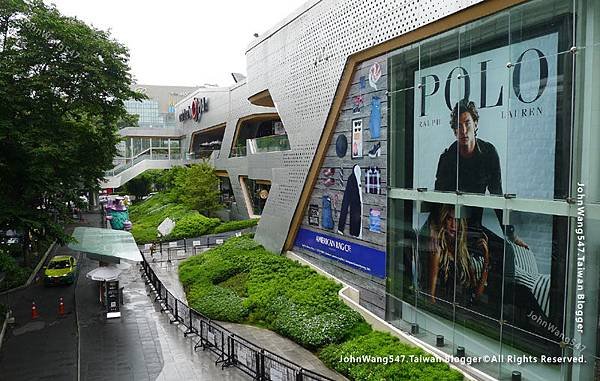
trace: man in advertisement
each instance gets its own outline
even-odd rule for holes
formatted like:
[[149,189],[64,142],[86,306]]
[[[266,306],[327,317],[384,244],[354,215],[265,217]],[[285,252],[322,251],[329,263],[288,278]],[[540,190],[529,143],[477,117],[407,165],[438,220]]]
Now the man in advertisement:
[[[569,220],[541,208],[542,202],[566,198],[569,185],[570,114],[567,71],[568,57],[559,53],[569,46],[563,30],[546,26],[526,32],[506,46],[501,38],[488,42],[478,36],[467,34],[472,39],[463,50],[462,42],[456,48],[453,36],[438,37],[391,58],[392,97],[391,105],[392,143],[398,162],[397,187],[426,192],[399,204],[396,217],[399,221],[398,250],[403,256],[403,300],[430,314],[432,319],[443,318],[492,336],[500,322],[507,324],[513,345],[545,351],[548,345],[518,334],[518,330],[549,338],[551,334],[527,317],[535,314],[557,326],[563,324],[564,282],[566,275],[566,239]],[[473,328],[471,322],[474,316],[480,316],[483,324]]]
[[[493,144],[478,138],[477,133],[479,121],[479,114],[474,102],[464,99],[455,104],[450,117],[450,124],[456,139],[440,156],[436,173],[435,190],[442,191],[453,191],[457,190],[461,192],[485,194],[487,189],[491,195],[502,195],[502,178],[499,157],[496,149]],[[481,227],[483,208],[469,208],[470,216],[468,220],[470,227]],[[527,244],[514,235],[514,229],[507,232],[517,245],[528,248]],[[502,210],[495,210],[499,223],[502,227]],[[456,183],[458,179],[458,188]]]

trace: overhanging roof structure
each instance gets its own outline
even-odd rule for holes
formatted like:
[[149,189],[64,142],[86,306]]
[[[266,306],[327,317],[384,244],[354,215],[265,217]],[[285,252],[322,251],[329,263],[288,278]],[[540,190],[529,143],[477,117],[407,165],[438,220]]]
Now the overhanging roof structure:
[[89,258],[106,262],[119,263],[121,259],[132,261],[141,261],[143,260],[138,247],[131,233],[125,231],[109,229],[86,227],[76,227],[72,235],[76,242],[69,243],[68,247],[73,250],[85,252]]

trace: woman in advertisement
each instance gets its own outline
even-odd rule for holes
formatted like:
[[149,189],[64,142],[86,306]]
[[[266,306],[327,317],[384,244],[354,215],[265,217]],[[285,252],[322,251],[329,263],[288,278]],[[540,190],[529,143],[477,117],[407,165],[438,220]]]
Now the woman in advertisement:
[[431,302],[435,303],[437,297],[452,302],[456,292],[456,301],[466,306],[471,306],[483,293],[487,284],[488,273],[490,260],[487,237],[484,233],[474,234],[468,231],[466,219],[455,219],[454,208],[448,205],[443,205],[435,217],[430,219],[429,230],[429,289]]

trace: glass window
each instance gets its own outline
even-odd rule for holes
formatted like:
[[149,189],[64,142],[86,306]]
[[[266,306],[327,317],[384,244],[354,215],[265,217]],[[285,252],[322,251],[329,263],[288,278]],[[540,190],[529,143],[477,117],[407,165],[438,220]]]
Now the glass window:
[[232,203],[235,203],[235,199],[234,195],[229,178],[230,177],[224,176],[219,176],[219,180],[220,202],[227,208],[231,208]]
[[249,146],[251,154],[263,152],[268,152],[289,150],[290,148],[288,137],[282,122],[277,116],[271,116],[267,114],[255,116],[251,119],[240,122],[237,128],[231,150],[230,157],[242,156],[246,156]]
[[[388,240],[387,320],[433,345],[435,335],[443,335],[448,344],[441,349],[451,354],[463,346],[467,355],[536,356],[538,362],[482,364],[474,365],[495,378],[509,378],[513,370],[521,371],[524,379],[595,379],[595,363],[600,360],[599,302],[587,303],[598,295],[598,261],[588,253],[600,247],[599,241],[588,229],[598,229],[600,211],[592,204],[600,201],[599,105],[600,88],[596,65],[600,60],[600,3],[592,1],[534,0],[387,54],[389,71],[390,129],[390,234]],[[541,356],[569,356],[583,354],[586,364],[539,363]]]
[[268,198],[271,186],[270,182],[265,180],[257,180],[241,177],[240,181],[244,184],[250,205],[249,214],[259,216],[262,214]]

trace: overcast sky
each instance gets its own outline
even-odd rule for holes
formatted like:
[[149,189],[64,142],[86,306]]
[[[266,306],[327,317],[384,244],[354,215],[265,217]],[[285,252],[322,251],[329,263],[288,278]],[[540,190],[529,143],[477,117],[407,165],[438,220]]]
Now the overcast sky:
[[44,0],[48,3],[54,3],[63,14],[74,16],[100,29],[110,29],[112,35],[130,49],[132,74],[138,83],[160,85],[201,85],[207,83],[225,86],[233,83],[231,72],[246,73],[245,52],[255,33],[262,34],[302,5],[307,0],[165,0]]

